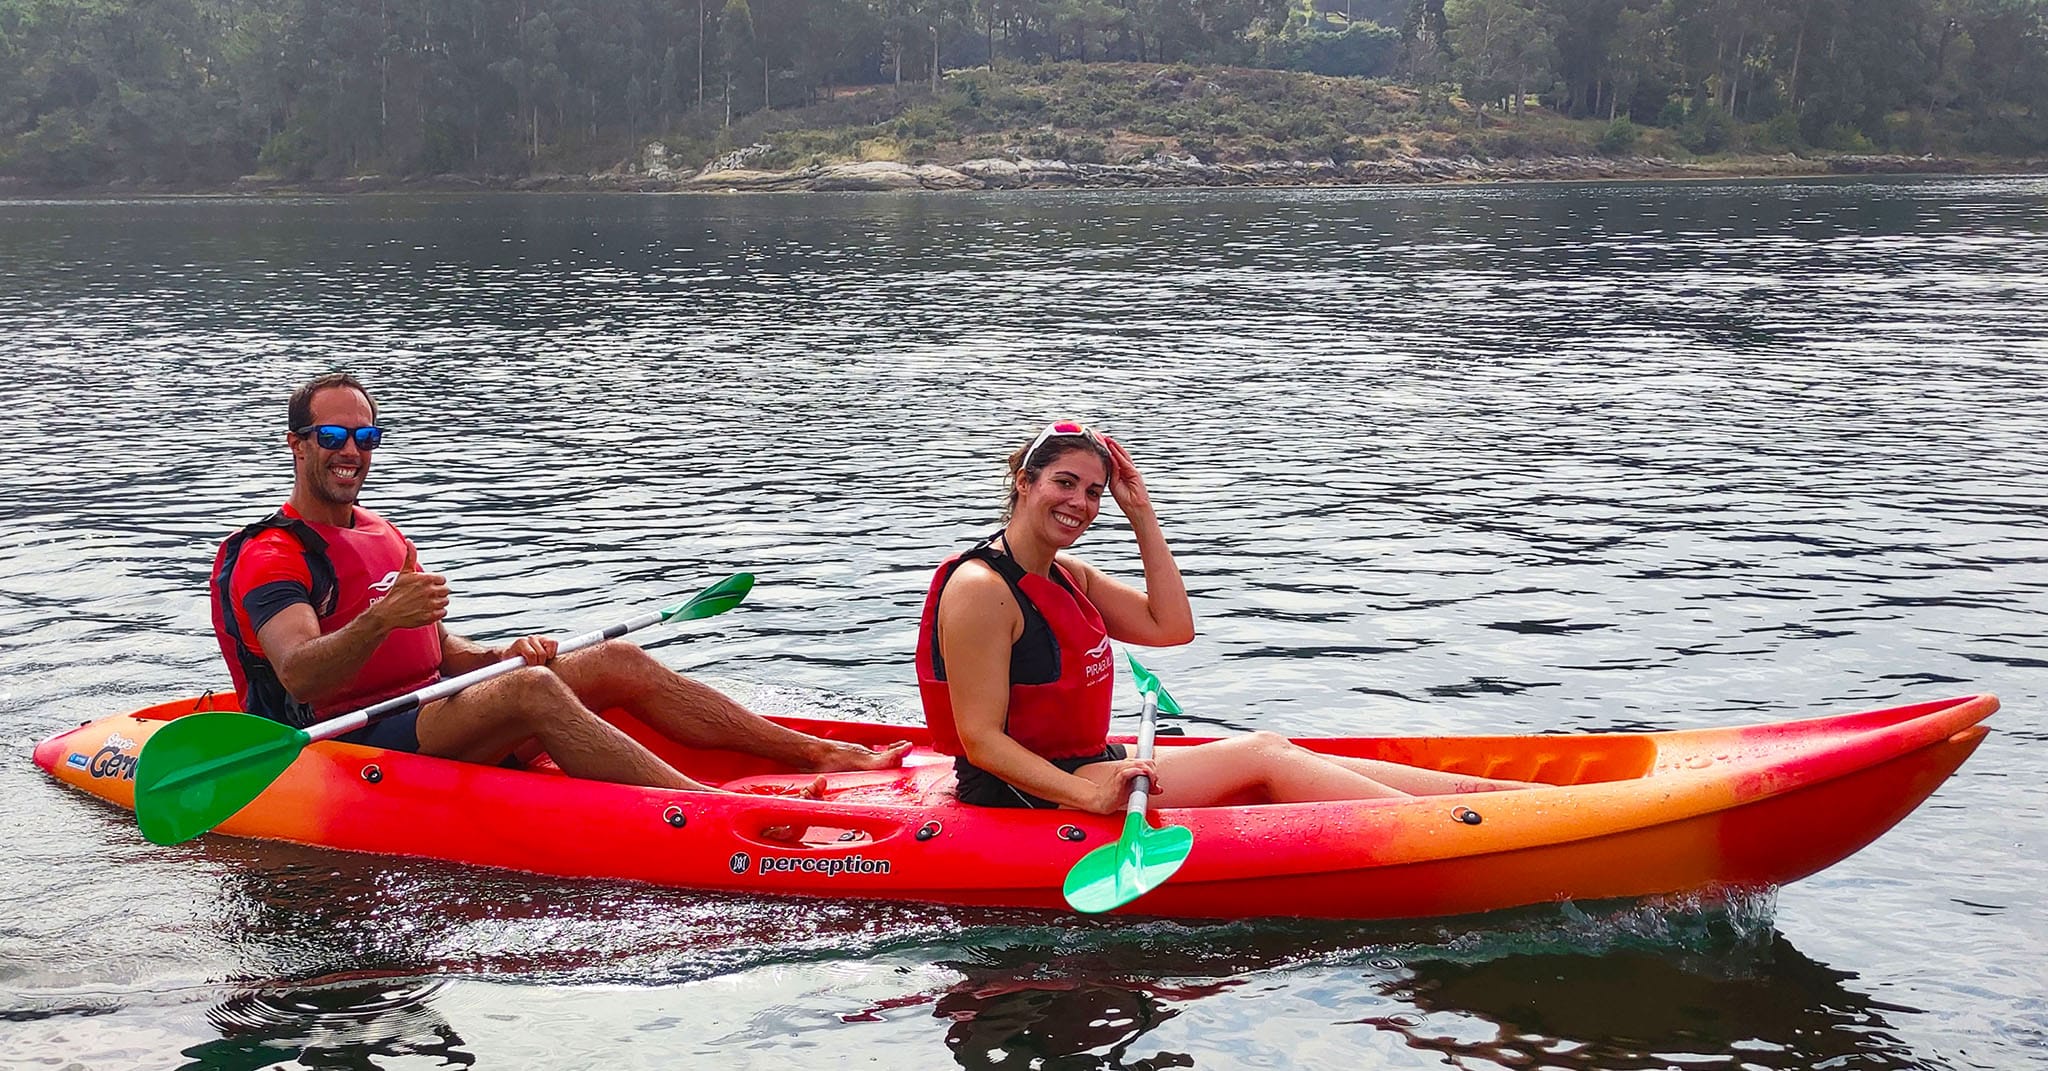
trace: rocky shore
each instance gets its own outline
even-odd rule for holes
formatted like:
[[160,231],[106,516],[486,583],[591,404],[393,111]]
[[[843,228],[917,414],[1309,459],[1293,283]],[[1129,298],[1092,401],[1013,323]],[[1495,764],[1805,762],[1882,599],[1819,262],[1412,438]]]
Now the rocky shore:
[[1417,157],[1339,163],[1328,159],[1208,164],[1192,157],[1168,158],[1125,164],[1097,164],[1048,159],[974,159],[951,165],[870,162],[825,164],[782,171],[726,168],[660,178],[680,189],[763,191],[991,190],[1066,188],[1159,188],[1332,185],[1597,178],[1638,178],[1704,173],[1670,161],[1652,158],[1613,159],[1589,157],[1486,161],[1470,158]]
[[766,146],[739,150],[696,170],[670,168],[657,144],[634,167],[600,175],[531,176],[509,183],[515,189],[604,189],[649,191],[751,192],[949,191],[1080,188],[1101,189],[1333,186],[1343,185],[1862,174],[1963,173],[2009,170],[2003,167],[1988,168],[1968,160],[1928,156],[1874,155],[1803,158],[1789,154],[1738,158],[1699,163],[1652,157],[1565,156],[1487,160],[1473,157],[1407,156],[1339,162],[1328,159],[1209,164],[1191,156],[1160,156],[1133,163],[1109,164],[1026,158],[982,158],[951,164],[911,164],[881,161],[833,163],[779,170],[747,166]]
[[[673,167],[658,143],[629,165],[602,173],[501,176],[443,175],[405,179],[371,175],[321,181],[295,181],[263,175],[245,177],[228,190],[158,190],[127,186],[68,192],[87,196],[162,193],[351,193],[477,190],[675,192],[963,191],[1072,188],[1105,189],[1337,186],[1349,185],[1761,177],[1891,174],[2048,173],[2048,160],[1982,160],[1908,155],[1748,156],[1686,162],[1654,156],[1563,156],[1497,159],[1471,157],[1407,156],[1339,162],[1328,159],[1211,164],[1190,156],[1163,156],[1117,164],[1024,158],[981,158],[950,164],[910,164],[882,161],[830,163],[775,171],[748,166],[767,150],[765,145],[736,150],[700,169]],[[37,192],[0,179],[0,196]]]

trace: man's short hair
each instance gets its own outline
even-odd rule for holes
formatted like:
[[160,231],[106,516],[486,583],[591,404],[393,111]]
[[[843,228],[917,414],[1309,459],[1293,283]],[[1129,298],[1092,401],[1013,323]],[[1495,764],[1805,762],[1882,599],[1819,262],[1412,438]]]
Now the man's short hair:
[[288,405],[288,429],[293,431],[308,426],[311,422],[310,410],[315,395],[322,390],[334,387],[347,387],[362,393],[371,406],[373,422],[378,408],[375,399],[359,380],[349,373],[335,372],[319,376],[296,389],[290,397]]

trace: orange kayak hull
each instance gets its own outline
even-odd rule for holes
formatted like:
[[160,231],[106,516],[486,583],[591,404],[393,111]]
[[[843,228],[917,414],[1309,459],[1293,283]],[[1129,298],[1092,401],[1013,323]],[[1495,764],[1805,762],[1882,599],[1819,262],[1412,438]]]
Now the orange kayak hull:
[[[1998,701],[1985,694],[1800,721],[1672,732],[1411,738],[1299,738],[1310,749],[1546,784],[1523,791],[1371,801],[1158,809],[1152,821],[1189,827],[1195,844],[1179,873],[1121,913],[1196,918],[1282,916],[1369,920],[1466,914],[1539,903],[1781,886],[1844,859],[1905,818],[1972,754]],[[255,801],[218,827],[219,834],[465,863],[571,878],[611,878],[718,891],[1066,910],[1060,888],[1067,872],[1087,851],[1117,838],[1120,816],[966,807],[951,796],[951,761],[933,752],[922,727],[776,719],[817,735],[874,745],[909,738],[917,745],[901,771],[831,774],[822,800],[789,794],[811,779],[735,753],[688,751],[614,710],[606,715],[693,777],[731,789],[724,793],[676,792],[568,778],[549,767],[517,771],[329,742],[312,746]],[[220,698],[183,700],[89,723],[38,744],[34,760],[59,781],[132,809],[134,757],[165,721],[200,709],[234,709]],[[1199,744],[1196,738],[1160,738],[1161,748]]]

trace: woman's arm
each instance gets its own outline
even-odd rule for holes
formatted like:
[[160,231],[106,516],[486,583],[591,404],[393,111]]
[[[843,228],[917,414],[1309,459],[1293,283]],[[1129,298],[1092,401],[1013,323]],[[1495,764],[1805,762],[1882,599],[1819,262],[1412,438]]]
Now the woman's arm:
[[1141,474],[1124,448],[1113,439],[1106,439],[1115,469],[1110,480],[1110,492],[1132,526],[1139,545],[1145,585],[1142,591],[1113,579],[1081,560],[1062,554],[1057,560],[1070,571],[1103,617],[1110,635],[1117,640],[1148,646],[1171,646],[1189,643],[1194,637],[1192,610],[1178,566],[1164,538]]
[[1105,789],[1091,780],[1060,770],[1004,732],[1010,690],[1009,667],[1011,648],[1022,631],[1023,617],[1007,584],[994,570],[977,561],[960,565],[943,590],[938,617],[940,651],[943,656],[955,724],[968,761],[1026,792],[1065,805],[1101,813],[1114,809],[1121,796],[1105,801]]

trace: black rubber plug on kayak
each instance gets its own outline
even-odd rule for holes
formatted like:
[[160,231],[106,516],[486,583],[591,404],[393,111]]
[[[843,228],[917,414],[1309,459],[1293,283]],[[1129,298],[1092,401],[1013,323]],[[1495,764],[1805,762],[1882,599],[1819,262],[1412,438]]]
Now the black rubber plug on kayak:
[[1073,842],[1085,839],[1085,832],[1072,824],[1066,824],[1058,828],[1057,835],[1063,840]]
[[931,820],[923,824],[916,832],[915,839],[920,842],[929,841],[938,835],[942,828],[941,823],[936,820]]
[[381,770],[376,764],[369,764],[361,769],[361,778],[372,785],[381,782],[383,775]]
[[680,807],[672,805],[665,810],[663,814],[664,821],[673,828],[681,829],[687,824],[687,816]]
[[1481,815],[1467,807],[1460,806],[1453,809],[1452,816],[1454,820],[1470,825],[1477,825],[1481,823],[1482,819]]

